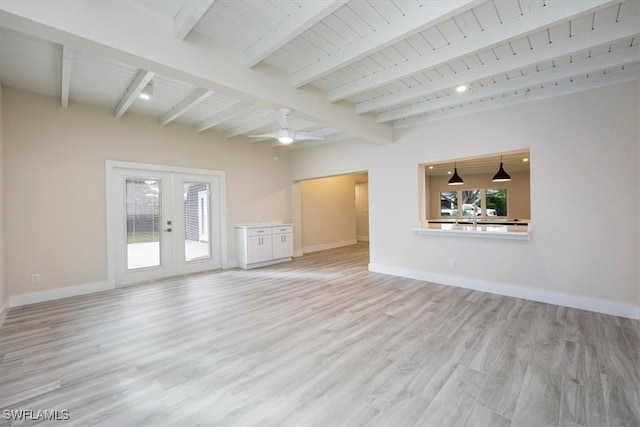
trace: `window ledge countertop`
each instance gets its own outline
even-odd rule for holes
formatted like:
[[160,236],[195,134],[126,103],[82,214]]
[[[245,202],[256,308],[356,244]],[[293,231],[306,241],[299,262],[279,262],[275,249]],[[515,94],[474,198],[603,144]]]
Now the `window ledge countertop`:
[[527,240],[531,240],[531,225],[525,226],[520,225],[516,226],[510,225],[485,225],[481,224],[475,225],[448,223],[430,223],[423,227],[410,229],[422,235],[434,235],[464,237],[491,238],[498,239]]

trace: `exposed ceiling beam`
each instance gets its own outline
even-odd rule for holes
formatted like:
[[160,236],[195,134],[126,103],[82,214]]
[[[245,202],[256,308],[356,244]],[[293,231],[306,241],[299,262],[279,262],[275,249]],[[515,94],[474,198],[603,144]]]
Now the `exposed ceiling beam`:
[[305,1],[297,3],[299,8],[297,12],[287,17],[287,19],[274,29],[265,34],[245,51],[245,62],[248,67],[252,67],[262,61],[299,35],[313,26],[345,4],[347,0],[316,0],[312,1]]
[[155,75],[155,73],[145,70],[139,70],[139,71],[135,78],[129,86],[116,108],[116,117],[121,117],[128,109]]
[[411,36],[429,27],[436,25],[481,3],[486,0],[465,0],[463,1],[450,1],[428,2],[422,5],[417,2],[407,2],[403,4],[404,14],[394,22],[354,42],[332,54],[293,74],[293,86],[298,88],[389,46],[401,40]]
[[237,136],[242,135],[273,124],[276,123],[276,117],[275,113],[269,113],[255,119],[231,128],[224,132],[224,137],[228,139]]
[[535,64],[540,63],[619,40],[634,36],[640,27],[640,17],[631,19],[607,26],[600,27],[594,30],[574,36],[563,41],[551,44],[542,49],[534,49],[477,67],[472,68],[434,82],[419,85],[357,104],[355,110],[360,114],[372,111],[377,111],[440,91],[449,89],[453,87],[487,78],[501,73],[505,73]]
[[245,66],[243,54],[232,47],[212,43],[210,38],[194,31],[190,34],[188,43],[175,39],[167,27],[166,21],[158,19],[148,19],[148,9],[128,1],[107,2],[99,1],[64,1],[47,2],[0,1],[0,26],[62,45],[67,44],[83,51],[112,61],[121,62],[199,87],[205,88],[227,97],[244,101],[268,110],[291,108],[302,119],[349,133],[372,143],[394,143],[393,126],[377,123],[374,115],[358,115],[349,103],[327,104],[325,91],[309,86],[301,89],[292,88],[290,75],[269,67],[255,67],[250,69]]
[[395,122],[394,128],[403,128],[415,126],[443,119],[462,116],[490,110],[508,107],[525,103],[579,92],[595,88],[632,81],[640,78],[640,69],[636,66],[612,73],[603,74],[567,84],[545,88],[484,102],[440,112],[406,119]]
[[67,45],[63,45],[62,52],[62,63],[61,96],[61,103],[62,107],[66,108],[68,107],[70,88],[71,76],[71,72],[73,61],[73,49]]
[[201,88],[197,88],[181,101],[172,108],[160,118],[160,122],[163,126],[169,123],[188,111],[195,106],[203,101],[213,93],[213,91]]
[[184,4],[176,16],[173,21],[174,37],[179,40],[184,40],[204,15],[214,2],[214,0],[199,0],[195,1],[190,1],[184,2]]
[[347,133],[343,132],[335,132],[337,133],[330,134],[326,136],[324,142],[334,142],[341,141],[343,140],[352,138],[352,136]]
[[640,61],[640,47],[636,46],[617,50],[613,52],[579,60],[569,64],[565,64],[526,75],[486,86],[458,95],[453,95],[429,101],[421,102],[413,105],[392,110],[378,114],[378,121],[383,122],[397,120],[464,103],[490,97],[495,97],[513,91],[556,80],[560,80],[586,74],[591,74],[601,70],[610,69],[627,64]]
[[250,104],[242,101],[240,101],[227,108],[215,114],[209,118],[202,121],[195,126],[195,132],[201,132],[231,119],[237,115],[247,111],[254,107]]
[[615,0],[595,0],[591,1],[559,1],[548,3],[544,6],[484,31],[471,37],[466,38],[400,64],[393,67],[343,85],[329,91],[327,98],[330,102],[335,102],[407,77],[425,70],[436,67],[466,56],[507,42],[511,40],[548,27],[557,23],[611,4]]

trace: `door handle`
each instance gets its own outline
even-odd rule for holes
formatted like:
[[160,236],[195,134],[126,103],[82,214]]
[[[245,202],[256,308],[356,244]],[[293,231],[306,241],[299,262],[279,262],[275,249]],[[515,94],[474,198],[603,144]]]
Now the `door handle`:
[[168,229],[163,230],[166,232],[172,232],[172,228],[168,228]]

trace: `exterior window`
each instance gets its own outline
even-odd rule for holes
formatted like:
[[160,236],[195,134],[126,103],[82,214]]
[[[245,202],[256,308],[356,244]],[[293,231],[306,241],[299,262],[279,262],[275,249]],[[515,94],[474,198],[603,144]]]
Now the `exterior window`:
[[457,191],[447,191],[443,192],[440,192],[440,217],[456,217],[457,215],[458,204],[457,199]]
[[468,190],[463,190],[462,195],[463,203],[462,216],[480,216],[482,203],[481,204],[482,192],[480,189],[472,189]]
[[[440,217],[444,218],[451,217],[468,217],[472,216],[497,217],[506,217],[508,213],[508,205],[507,188],[490,188],[482,189],[471,189],[455,191],[446,191],[440,192]],[[458,200],[463,201],[459,206]]]
[[487,188],[486,191],[486,201],[487,209],[486,216],[507,216],[508,209],[507,208],[507,188]]

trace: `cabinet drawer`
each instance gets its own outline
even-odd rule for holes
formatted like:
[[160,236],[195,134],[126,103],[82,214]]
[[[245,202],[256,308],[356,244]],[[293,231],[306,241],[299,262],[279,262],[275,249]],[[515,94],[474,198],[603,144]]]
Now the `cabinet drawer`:
[[275,226],[271,229],[273,230],[273,234],[277,234],[292,233],[293,231],[293,227],[291,226]]
[[265,227],[263,228],[250,228],[247,230],[247,234],[249,237],[254,236],[258,236],[271,235],[272,233],[272,228],[270,227]]

